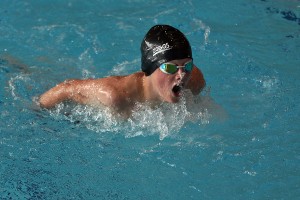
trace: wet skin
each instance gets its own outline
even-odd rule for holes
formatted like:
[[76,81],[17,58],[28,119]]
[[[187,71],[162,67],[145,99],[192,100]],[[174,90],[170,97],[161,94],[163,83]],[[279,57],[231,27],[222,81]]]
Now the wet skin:
[[[202,73],[195,65],[192,72],[186,72],[181,68],[174,74],[167,74],[162,72],[158,67],[151,75],[147,76],[142,72],[138,72],[125,76],[114,76],[97,79],[77,80],[79,79],[68,80],[61,83],[52,88],[40,96],[39,102],[41,107],[46,108],[52,108],[57,104],[67,100],[76,102],[82,104],[86,104],[94,106],[103,105],[112,108],[112,110],[125,115],[130,115],[132,109],[137,102],[148,102],[152,104],[155,104],[163,102],[175,103],[179,101],[183,91],[183,88],[190,89],[194,95],[198,95],[205,86],[205,81]],[[191,59],[187,58],[185,59],[175,60],[169,61],[179,66],[181,66]]]

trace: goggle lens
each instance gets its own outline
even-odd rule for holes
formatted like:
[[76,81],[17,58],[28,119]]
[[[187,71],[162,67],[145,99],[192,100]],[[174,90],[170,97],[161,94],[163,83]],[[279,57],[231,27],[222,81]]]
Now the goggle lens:
[[160,66],[161,71],[168,74],[175,74],[178,70],[179,68],[183,68],[185,72],[191,72],[193,68],[193,62],[191,61],[188,62],[183,65],[185,66],[178,66],[172,63],[165,63]]

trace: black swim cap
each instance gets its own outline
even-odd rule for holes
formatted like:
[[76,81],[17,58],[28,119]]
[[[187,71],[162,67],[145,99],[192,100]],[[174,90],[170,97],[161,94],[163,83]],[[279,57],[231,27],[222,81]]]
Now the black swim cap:
[[142,56],[141,57],[141,66],[142,70],[147,76],[153,73],[161,64],[172,60],[188,58],[192,58],[192,52],[191,47],[187,39],[184,34],[177,29],[171,26],[167,25],[154,25],[148,32],[145,36],[141,44],[141,48],[140,48]]

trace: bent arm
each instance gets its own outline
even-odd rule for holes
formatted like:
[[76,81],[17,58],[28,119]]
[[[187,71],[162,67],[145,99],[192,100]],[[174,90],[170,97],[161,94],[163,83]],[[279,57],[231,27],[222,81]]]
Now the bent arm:
[[57,85],[46,92],[40,96],[39,100],[40,106],[44,108],[48,108],[48,109],[53,107],[57,104],[70,99],[74,86],[72,83],[72,81],[66,81]]
[[112,81],[106,79],[89,79],[85,80],[68,80],[52,88],[40,96],[39,102],[41,107],[46,108],[51,108],[60,103],[68,100],[76,102],[76,103],[94,105],[98,105],[100,104],[108,106],[114,106],[115,102],[114,98],[112,98],[112,93],[108,83]]
[[192,91],[193,95],[198,95],[202,90],[205,87],[206,83],[203,75],[199,68],[198,69],[195,65],[192,71],[191,77],[186,87]]

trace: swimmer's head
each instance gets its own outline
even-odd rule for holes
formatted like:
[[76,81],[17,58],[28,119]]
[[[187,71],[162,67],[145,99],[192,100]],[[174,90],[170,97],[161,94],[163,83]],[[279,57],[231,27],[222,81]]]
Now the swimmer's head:
[[163,63],[173,60],[188,58],[192,58],[192,52],[191,47],[187,39],[184,34],[177,29],[171,26],[167,25],[155,25],[148,31],[143,40],[141,44],[141,67],[143,72],[148,76],[150,75]]

